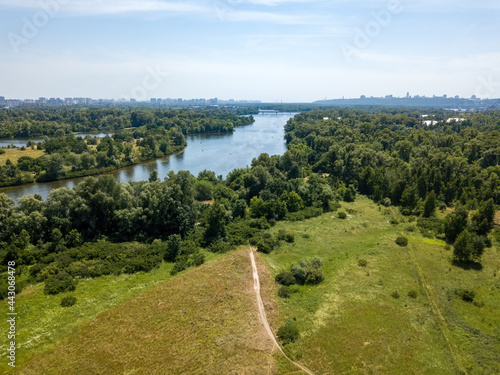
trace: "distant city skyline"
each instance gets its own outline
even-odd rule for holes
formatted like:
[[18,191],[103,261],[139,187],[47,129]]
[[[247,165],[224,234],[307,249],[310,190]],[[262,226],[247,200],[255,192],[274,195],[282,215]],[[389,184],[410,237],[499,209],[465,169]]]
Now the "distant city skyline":
[[382,97],[389,93],[403,98],[407,92],[420,96],[447,95],[464,97],[499,98],[500,91],[500,2],[493,0],[357,0],[353,1],[299,0],[195,0],[188,2],[164,0],[0,0],[0,93],[13,98],[63,97],[81,97],[147,100],[152,97],[210,98],[215,96],[237,100],[255,98],[264,102],[311,102],[326,98]]

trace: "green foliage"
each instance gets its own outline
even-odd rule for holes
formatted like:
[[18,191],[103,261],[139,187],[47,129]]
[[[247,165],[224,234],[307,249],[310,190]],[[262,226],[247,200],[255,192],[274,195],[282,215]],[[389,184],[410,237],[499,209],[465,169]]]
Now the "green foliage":
[[292,213],[288,213],[285,218],[286,220],[291,221],[301,221],[312,218],[317,217],[323,214],[323,210],[320,208],[312,207],[308,207],[303,210],[296,212]]
[[285,285],[281,286],[280,287],[278,290],[278,296],[285,299],[290,297],[291,293],[290,288],[287,286],[283,286]]
[[428,217],[430,218],[422,217],[417,218],[417,226],[422,234],[427,237],[432,238],[438,235],[443,232],[443,226],[442,221],[435,217]]
[[167,240],[166,247],[163,258],[166,262],[174,262],[176,258],[180,251],[182,240],[181,236],[177,234],[176,234],[169,236]]
[[277,240],[282,241],[284,241],[288,243],[294,243],[295,241],[295,236],[291,233],[287,233],[283,230],[280,230],[277,235]]
[[459,207],[453,212],[447,216],[444,220],[444,232],[446,240],[449,244],[454,243],[459,234],[463,232],[466,228],[468,223],[468,216],[467,212],[463,207]]
[[337,217],[341,219],[345,219],[347,218],[347,214],[345,212],[341,211],[340,210],[337,214]]
[[267,254],[271,253],[278,245],[278,241],[272,237],[272,235],[268,233],[264,233],[261,238],[257,241],[257,251]]
[[437,205],[436,196],[435,192],[433,190],[427,197],[424,203],[423,217],[429,218],[435,214],[435,210]]
[[284,271],[276,275],[275,280],[278,284],[280,284],[284,286],[288,286],[292,285],[296,283],[296,280],[294,275],[292,272]]
[[463,300],[463,301],[471,303],[474,302],[475,294],[475,292],[471,290],[465,289],[456,289],[454,292],[457,296]]
[[63,297],[60,304],[63,307],[70,307],[76,304],[77,302],[77,298],[73,296],[65,296],[67,297]]
[[284,345],[295,342],[300,336],[299,330],[298,329],[294,321],[290,320],[288,320],[284,325],[279,328],[277,332],[277,336],[281,341]]
[[471,234],[468,230],[464,230],[457,238],[453,246],[453,255],[456,262],[472,263],[473,262],[480,263],[482,255],[484,251],[485,243],[484,238],[473,233]]
[[407,238],[403,236],[399,236],[395,241],[397,245],[401,246],[402,247],[406,247],[408,244],[408,240]]
[[400,295],[398,291],[395,291],[391,293],[391,296],[395,299],[399,299],[400,297]]
[[45,282],[44,293],[46,294],[53,295],[58,294],[63,292],[74,291],[76,287],[77,283],[68,273],[63,271],[56,274],[47,278]]
[[301,260],[297,263],[293,264],[290,269],[297,283],[302,284],[317,284],[321,283],[324,279],[321,260],[318,258],[307,258]]
[[408,297],[409,297],[413,299],[417,298],[418,294],[417,291],[413,290],[411,290],[407,292]]

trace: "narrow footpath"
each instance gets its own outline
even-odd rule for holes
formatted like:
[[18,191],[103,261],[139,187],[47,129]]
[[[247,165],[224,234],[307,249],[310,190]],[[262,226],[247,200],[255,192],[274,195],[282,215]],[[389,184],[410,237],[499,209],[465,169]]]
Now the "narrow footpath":
[[302,365],[290,359],[284,352],[281,347],[278,343],[272,331],[268,322],[263,303],[260,292],[260,281],[254,255],[254,251],[252,247],[250,247],[250,257],[253,271],[254,289],[256,293],[258,307],[260,320],[261,320],[269,336],[274,344],[287,360],[300,369],[306,373],[310,375],[314,375],[314,373]]

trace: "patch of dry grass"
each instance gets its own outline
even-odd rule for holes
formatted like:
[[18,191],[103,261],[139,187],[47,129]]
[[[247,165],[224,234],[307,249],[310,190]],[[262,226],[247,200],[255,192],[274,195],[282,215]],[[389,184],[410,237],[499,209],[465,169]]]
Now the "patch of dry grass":
[[[248,249],[242,249],[225,255],[218,260],[178,275],[131,300],[125,302],[103,313],[90,322],[83,324],[60,341],[54,348],[31,359],[18,370],[18,374],[221,374],[268,374],[277,373],[272,344],[259,320],[248,253]],[[271,287],[270,274],[263,273],[263,289]],[[272,301],[268,301],[267,305],[271,312],[270,317],[274,317],[275,308]]]
[[20,157],[25,156],[35,158],[39,157],[44,155],[44,151],[39,150],[35,149],[27,148],[24,151],[19,148],[1,148],[6,151],[4,154],[0,154],[0,165],[5,165],[7,160],[10,160],[15,165]]

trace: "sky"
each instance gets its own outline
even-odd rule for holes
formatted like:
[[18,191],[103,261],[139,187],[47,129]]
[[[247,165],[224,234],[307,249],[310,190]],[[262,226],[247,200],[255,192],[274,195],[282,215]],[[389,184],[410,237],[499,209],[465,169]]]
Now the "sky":
[[152,98],[210,98],[294,102],[310,102],[315,100],[369,96],[442,95],[467,97],[500,98],[500,1],[493,0],[191,0],[0,0],[0,95],[7,98],[80,97],[148,100]]

